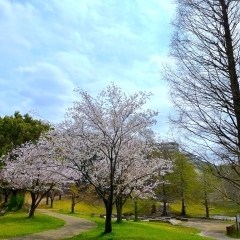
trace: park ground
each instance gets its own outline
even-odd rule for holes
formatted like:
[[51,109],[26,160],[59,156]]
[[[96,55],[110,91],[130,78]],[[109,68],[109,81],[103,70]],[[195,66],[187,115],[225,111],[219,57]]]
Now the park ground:
[[[97,215],[103,213],[104,209],[98,200],[91,202],[83,202],[77,205],[76,206],[76,213],[72,214],[69,213],[70,205],[69,199],[64,199],[62,200],[56,200],[52,209],[43,202],[39,208],[43,208],[40,212],[60,218],[64,218],[66,222],[65,229],[60,227],[58,229],[36,234],[33,238],[32,236],[21,238],[11,238],[13,239],[64,239],[66,238],[74,240],[79,239],[100,239],[104,240],[111,239],[150,239],[152,240],[159,239],[160,235],[162,240],[184,239],[182,240],[190,239],[194,240],[203,239],[209,239],[200,236],[210,237],[212,239],[217,239],[221,240],[225,239],[229,239],[224,235],[226,231],[226,227],[234,223],[224,221],[189,218],[189,222],[179,222],[178,226],[174,226],[164,223],[146,223],[140,222],[135,223],[130,221],[117,225],[113,219],[113,233],[107,236],[102,235],[104,227],[104,219],[100,219]],[[131,210],[131,201],[125,207],[125,211],[130,212]],[[93,212],[95,213],[96,217],[90,217]],[[68,224],[68,218],[72,219]],[[80,233],[83,231],[88,231],[86,233]],[[39,215],[39,209],[36,215]],[[80,219],[78,217],[86,219],[84,220]],[[58,238],[49,238],[54,236]],[[64,232],[69,235],[64,235]],[[65,213],[63,214],[59,215],[59,213]],[[92,220],[91,222],[86,220]],[[97,223],[98,227],[95,227]],[[92,230],[88,230],[92,228]]]

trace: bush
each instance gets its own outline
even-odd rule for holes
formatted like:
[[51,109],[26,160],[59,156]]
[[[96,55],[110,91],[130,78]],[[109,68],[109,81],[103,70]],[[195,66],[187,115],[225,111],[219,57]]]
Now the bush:
[[124,216],[128,216],[135,215],[134,213],[129,211],[130,212],[124,212],[123,214]]
[[24,195],[12,195],[10,201],[8,205],[8,210],[17,210],[21,209],[24,203]]

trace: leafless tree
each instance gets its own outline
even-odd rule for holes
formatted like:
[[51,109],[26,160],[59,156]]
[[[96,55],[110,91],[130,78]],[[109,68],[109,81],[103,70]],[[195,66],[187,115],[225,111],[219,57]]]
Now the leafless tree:
[[[187,139],[192,141],[195,145],[195,151],[201,150],[202,158],[210,162],[215,167],[214,171],[219,176],[229,181],[231,184],[240,189],[240,92],[239,85],[240,63],[240,0],[175,0],[177,7],[176,17],[173,23],[175,30],[172,40],[170,54],[172,59],[171,64],[165,67],[163,73],[163,78],[169,82],[171,98],[175,109],[175,113],[171,118],[171,122],[185,132]],[[226,166],[230,166],[235,173],[233,178],[229,175]]]

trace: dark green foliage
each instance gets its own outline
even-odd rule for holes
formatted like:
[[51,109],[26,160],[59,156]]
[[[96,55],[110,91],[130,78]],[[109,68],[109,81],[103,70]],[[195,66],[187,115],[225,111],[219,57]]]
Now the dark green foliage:
[[50,126],[41,122],[40,120],[36,120],[32,118],[29,114],[22,115],[18,112],[16,111],[13,116],[10,116],[0,117],[0,156],[5,155],[9,152],[8,151],[28,141],[33,141],[33,142],[37,140],[41,134],[41,133],[50,129]]
[[8,210],[17,210],[21,209],[21,208],[24,203],[24,195],[12,195],[10,201],[8,205]]
[[[44,132],[50,130],[50,125],[44,123],[39,120],[35,120],[28,114],[22,115],[16,111],[13,116],[0,117],[0,170],[4,163],[8,152],[26,142],[30,141],[34,142],[39,139],[40,135]],[[21,196],[12,196],[11,200],[9,204],[9,208],[21,208],[23,202],[24,197],[20,195]],[[2,182],[1,184],[0,193],[4,195],[4,204],[8,201],[9,191],[11,191],[6,184]]]

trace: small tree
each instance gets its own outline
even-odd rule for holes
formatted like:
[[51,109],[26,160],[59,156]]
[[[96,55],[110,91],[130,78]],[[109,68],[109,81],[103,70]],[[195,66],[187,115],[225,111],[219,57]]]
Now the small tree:
[[83,201],[87,195],[88,194],[92,191],[91,185],[90,187],[89,184],[84,183],[80,181],[75,182],[77,183],[71,184],[70,183],[70,188],[69,190],[71,194],[71,213],[74,213],[75,209],[75,205]]
[[55,151],[54,153],[53,143],[45,138],[40,138],[38,142],[34,144],[30,142],[26,143],[12,151],[4,167],[1,172],[1,176],[4,181],[8,183],[10,187],[17,189],[24,189],[30,192],[31,198],[31,205],[29,213],[29,218],[34,217],[35,210],[40,202],[43,198],[47,194],[51,191],[56,189],[60,189],[61,185],[66,181],[70,181],[66,178],[73,175],[65,167],[61,161],[57,161]]
[[[51,126],[39,120],[34,119],[28,114],[21,115],[20,112],[16,111],[13,116],[8,116],[0,117],[0,169],[5,165],[6,157],[9,152],[13,149],[28,141],[34,142],[38,140],[41,134],[42,133],[48,131]],[[0,194],[2,193],[4,196],[4,204],[6,204],[11,193],[13,193],[13,198],[17,199],[17,192],[16,188],[14,191],[10,188],[8,189],[6,184],[3,181],[0,185],[3,187],[0,187]],[[22,198],[21,193],[19,198]],[[0,181],[1,183],[1,178]]]
[[143,199],[154,198],[155,196],[154,188],[155,188],[158,183],[154,183],[156,184],[146,184],[145,187],[142,183],[140,186],[135,186],[134,190],[131,192],[130,196],[134,203],[134,209],[135,221],[138,221],[138,203],[139,199]]
[[[168,214],[167,209],[167,205],[171,198],[175,196],[171,196],[171,185],[168,180],[168,176],[174,171],[170,168],[168,168],[167,170],[166,168],[165,174],[161,174],[161,172],[156,176],[155,180],[159,181],[159,185],[155,188],[155,194],[157,199],[162,202],[163,206],[162,211],[162,216],[167,216]],[[165,159],[169,159],[168,161],[172,164],[173,164],[173,160],[172,162],[171,157],[168,153],[167,155],[163,152],[159,152],[159,151],[154,154],[156,155],[163,154],[163,158]],[[174,166],[173,167],[174,169]]]
[[210,211],[213,207],[213,205],[217,202],[217,198],[219,198],[220,193],[216,190],[220,185],[221,184],[222,186],[222,180],[216,177],[212,174],[211,169],[207,164],[201,164],[198,168],[197,175],[197,179],[199,186],[199,188],[194,191],[195,199],[203,205],[205,210],[205,217],[208,218],[210,217]]
[[176,200],[180,200],[181,202],[181,215],[184,216],[186,215],[186,203],[187,199],[192,197],[191,196],[193,195],[193,191],[198,188],[197,174],[193,165],[190,161],[186,156],[185,154],[176,152],[172,155],[173,164],[174,164],[173,170],[175,170],[167,176],[167,180],[168,180],[170,184],[169,186],[171,193],[171,195],[175,197]]
[[61,190],[62,186],[58,186],[58,188],[54,188],[50,190],[46,196],[48,198],[49,196],[50,200],[50,208],[54,207],[53,206],[53,203],[56,196],[60,194],[61,194]]

